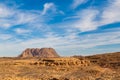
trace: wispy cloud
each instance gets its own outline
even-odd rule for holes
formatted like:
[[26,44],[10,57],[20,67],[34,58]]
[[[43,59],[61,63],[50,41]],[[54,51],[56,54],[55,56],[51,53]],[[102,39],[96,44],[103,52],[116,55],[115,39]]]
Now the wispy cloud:
[[[64,55],[64,53],[62,51],[67,50],[69,54],[70,53],[71,55],[71,51],[74,52],[74,53],[76,52],[80,52],[81,50],[90,49],[98,46],[105,45],[120,44],[120,37],[119,33],[120,34],[119,30],[115,30],[117,31],[108,32],[102,33],[104,32],[92,34],[87,34],[82,36],[78,35],[75,33],[74,32],[72,36],[71,34],[65,36],[61,36],[53,34],[50,35],[43,38],[36,38],[22,41],[18,41],[16,40],[15,42],[11,42],[4,45],[6,45],[6,48],[8,48],[8,51],[10,48],[12,52],[13,51],[16,49],[20,49],[16,52],[19,54],[19,51],[25,50],[23,49],[30,47],[28,48],[40,47],[38,48],[45,47],[53,47],[59,51],[61,51],[61,54]],[[3,49],[2,46],[3,45],[5,44],[2,44],[1,43],[0,49]],[[3,52],[5,53],[6,50]],[[68,51],[69,49],[70,51]]]
[[103,12],[101,16],[102,19],[101,24],[107,24],[116,22],[120,22],[120,0],[113,0],[115,1],[110,0],[108,6],[103,9]]
[[76,21],[74,25],[72,26],[74,26],[79,29],[79,30],[83,32],[87,31],[94,30],[97,28],[97,24],[95,20],[95,19],[99,12],[97,11],[99,10],[89,9],[85,9],[87,10],[83,10],[82,12],[77,13],[80,17],[80,19]]
[[31,30],[22,29],[20,28],[16,28],[14,31],[18,34],[20,34],[31,33]]
[[65,13],[61,10],[57,9],[57,6],[53,3],[45,3],[43,6],[43,10],[41,14],[44,16],[45,15],[51,15],[51,16],[55,14],[59,14],[64,15]]
[[71,6],[72,9],[74,9],[81,5],[82,4],[86,3],[88,0],[73,0],[73,4]]
[[[16,7],[10,7],[4,4],[0,4],[0,28],[6,29],[19,25],[25,25],[33,27],[40,27],[46,25],[48,24],[46,24],[49,20],[53,19],[51,18],[55,15],[53,14],[62,14],[63,16],[64,12],[62,11],[57,9],[55,4],[53,3],[45,3],[44,6],[43,10],[25,10],[19,9]],[[53,16],[44,16],[47,14],[49,15],[53,15]]]
[[17,7],[10,7],[4,4],[0,4],[0,27],[6,29],[19,25],[24,25],[28,24],[26,25],[33,24],[39,21],[39,25],[41,21],[41,23],[42,23],[44,19],[43,17],[42,19],[41,12],[42,11],[36,11],[28,10],[30,11],[25,10],[21,10],[16,8]]
[[105,26],[103,25],[111,24],[116,22],[120,22],[120,10],[119,12],[120,8],[120,2],[119,0],[115,0],[113,1],[109,0],[107,5],[102,7],[101,9],[97,8],[94,7],[93,9],[92,7],[90,8],[85,9],[75,12],[77,13],[73,16],[71,16],[67,18],[65,18],[65,20],[69,20],[74,18],[74,21],[68,23],[73,23],[69,25],[72,26],[70,27],[76,28],[80,30],[82,32],[90,31],[98,29],[98,27]]
[[50,11],[53,12],[57,11],[56,10],[56,5],[55,7],[54,3],[46,3],[44,4],[44,8],[42,14],[43,15],[44,15]]
[[14,36],[7,34],[0,34],[0,40],[8,40],[12,38]]
[[12,18],[10,17],[14,15],[14,11],[13,10],[8,8],[8,7],[3,4],[0,4],[0,27],[7,28],[9,28],[11,26],[11,22],[9,22],[8,18]]
[[10,9],[4,5],[2,4],[0,4],[0,18],[5,18],[9,17],[14,14],[13,10],[11,9]]
[[[68,53],[74,52],[84,50],[94,48],[98,46],[105,45],[120,44],[120,28],[115,28],[110,30],[108,29],[105,31],[97,33],[92,33],[81,35],[82,33],[87,32],[94,30],[96,30],[100,27],[104,26],[104,25],[113,23],[118,22],[120,22],[120,8],[119,3],[120,5],[120,0],[116,0],[112,1],[113,0],[108,0],[108,4],[105,6],[103,5],[101,9],[93,7],[86,7],[88,8],[73,11],[74,13],[71,11],[70,15],[66,14],[60,18],[64,18],[63,21],[55,23],[56,22],[55,21],[59,21],[59,19],[58,15],[57,17],[53,22],[54,24],[51,25],[50,20],[54,19],[55,14],[64,14],[64,12],[58,9],[57,5],[56,5],[52,2],[43,4],[43,10],[24,10],[14,7],[8,7],[8,6],[4,4],[0,4],[0,30],[1,28],[0,36],[0,40],[5,41],[2,43],[0,43],[0,52],[6,53],[9,52],[16,52],[16,55],[26,48],[31,47],[29,48],[36,47],[53,47],[59,51],[63,52],[61,53],[63,54],[65,50],[69,51]],[[74,0],[72,5],[72,9],[71,10],[75,9],[81,5],[85,3],[89,0]],[[23,38],[20,37],[27,35],[24,35],[24,33],[32,37],[25,39],[27,37]],[[8,34],[4,34],[5,31]],[[4,44],[6,48],[3,48]],[[11,33],[8,31],[10,29]]]

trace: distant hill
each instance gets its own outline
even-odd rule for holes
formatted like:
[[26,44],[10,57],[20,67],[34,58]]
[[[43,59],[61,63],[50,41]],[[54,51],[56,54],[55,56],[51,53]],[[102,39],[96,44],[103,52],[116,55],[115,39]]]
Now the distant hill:
[[23,54],[21,54],[17,57],[25,57],[23,58],[28,57],[41,57],[45,58],[50,57],[60,57],[55,50],[56,49],[50,48],[40,48],[42,49],[36,48],[29,48],[25,50],[21,53]]
[[88,59],[91,61],[91,62],[99,65],[102,67],[111,68],[116,69],[120,69],[120,52],[113,52],[115,53],[110,53],[100,54],[89,56],[84,57]]
[[90,60],[91,63],[96,64],[104,68],[118,69],[120,69],[120,52],[112,52],[114,53],[109,53],[99,54],[87,56],[78,56],[80,55],[76,56],[71,56],[79,59],[81,60],[84,59]]

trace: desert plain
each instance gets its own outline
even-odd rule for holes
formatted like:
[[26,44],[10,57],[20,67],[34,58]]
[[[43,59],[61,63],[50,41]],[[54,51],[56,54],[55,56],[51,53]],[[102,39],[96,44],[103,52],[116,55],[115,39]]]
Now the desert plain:
[[1,57],[0,60],[0,80],[120,80],[120,52],[115,52],[117,53],[111,53],[94,55],[90,56],[74,56],[68,57],[50,58],[45,58],[33,57],[29,58],[13,57]]

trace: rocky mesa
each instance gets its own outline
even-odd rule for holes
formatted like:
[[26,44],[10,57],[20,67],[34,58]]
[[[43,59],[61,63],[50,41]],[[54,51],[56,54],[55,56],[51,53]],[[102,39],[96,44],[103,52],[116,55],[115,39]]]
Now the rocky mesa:
[[21,55],[17,56],[20,57],[25,57],[23,58],[28,57],[39,57],[46,58],[50,57],[51,58],[56,57],[60,57],[55,50],[56,49],[50,48],[27,48],[27,49],[23,51]]

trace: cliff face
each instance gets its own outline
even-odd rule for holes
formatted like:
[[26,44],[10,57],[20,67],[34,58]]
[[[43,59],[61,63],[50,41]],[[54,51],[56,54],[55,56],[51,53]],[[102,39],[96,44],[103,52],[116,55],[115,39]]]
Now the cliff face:
[[40,48],[30,48],[32,49],[29,48],[27,49],[24,51],[23,51],[21,55],[18,56],[21,57],[41,57],[45,58],[50,57],[59,57],[59,56],[56,51],[52,48],[44,48],[38,49]]

